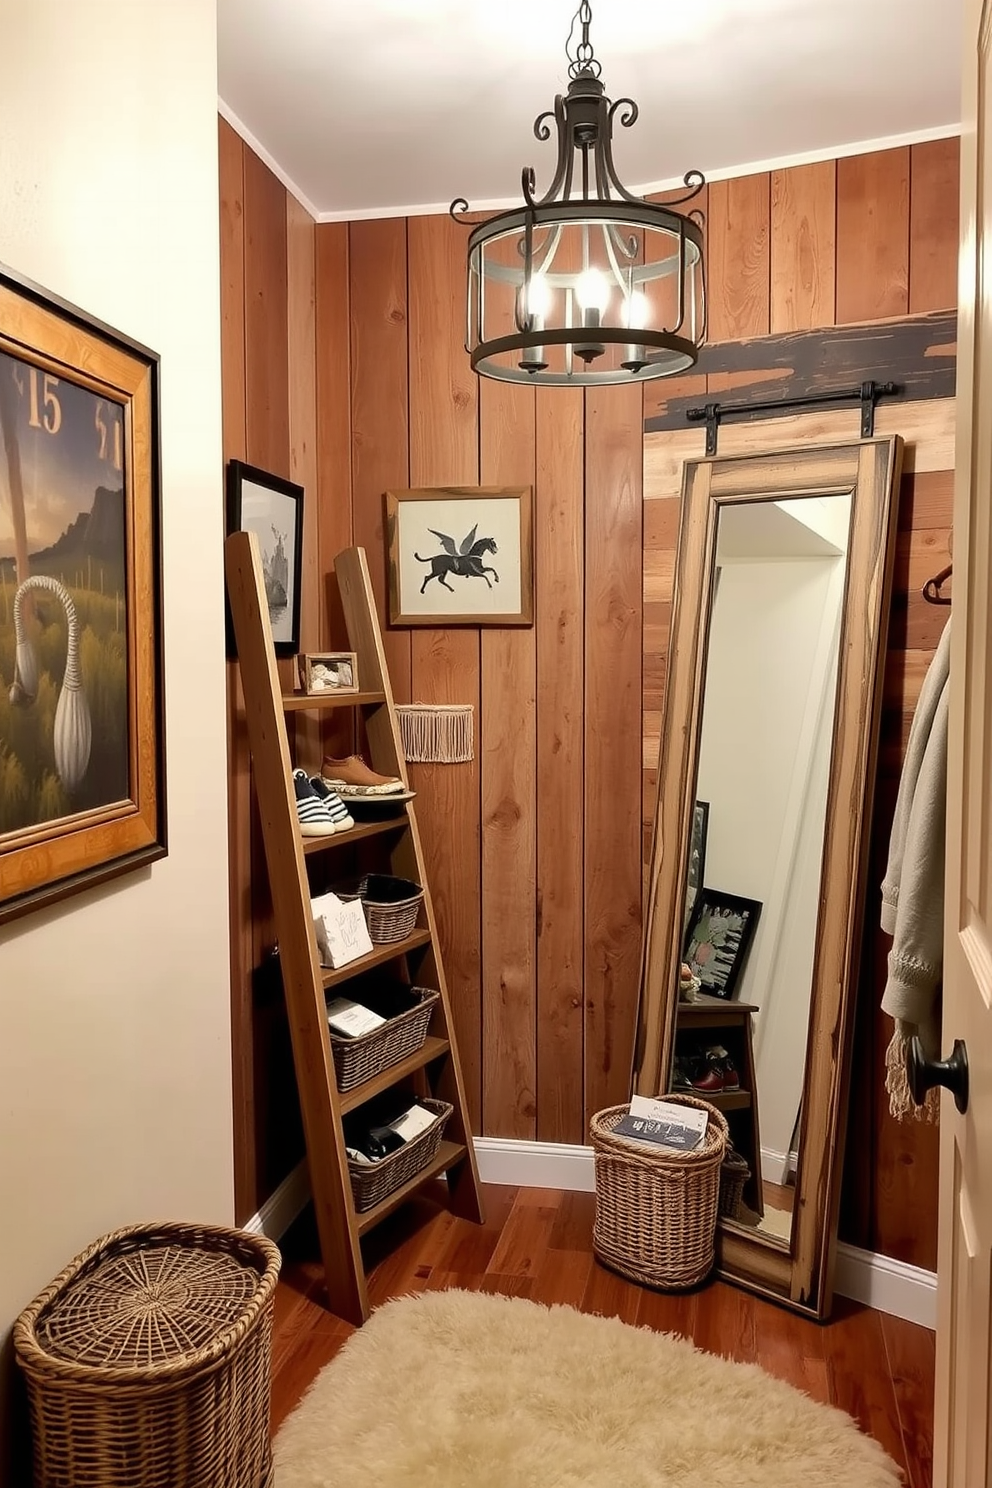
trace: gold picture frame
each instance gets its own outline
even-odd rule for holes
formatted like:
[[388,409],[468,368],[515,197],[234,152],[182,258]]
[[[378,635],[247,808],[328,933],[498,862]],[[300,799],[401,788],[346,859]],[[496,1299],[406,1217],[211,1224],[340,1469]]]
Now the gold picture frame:
[[390,490],[385,493],[388,552],[389,621],[392,626],[529,626],[533,624],[533,503],[531,486],[480,486]]
[[300,653],[298,657],[298,668],[301,686],[306,695],[319,695],[329,693],[345,695],[357,693],[360,689],[357,654],[353,652],[333,651],[318,653]]
[[0,265],[0,696],[0,923],[166,855],[162,700],[158,355]]

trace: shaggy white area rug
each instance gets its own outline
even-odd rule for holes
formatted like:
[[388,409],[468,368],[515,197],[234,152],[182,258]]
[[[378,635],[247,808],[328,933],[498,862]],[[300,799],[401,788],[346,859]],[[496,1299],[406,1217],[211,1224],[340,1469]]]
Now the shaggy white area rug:
[[320,1375],[275,1439],[276,1488],[898,1488],[902,1476],[878,1444],[860,1432],[848,1415],[817,1403],[758,1368],[706,1355],[684,1340],[571,1309],[489,1294],[449,1291],[399,1299],[381,1307]]

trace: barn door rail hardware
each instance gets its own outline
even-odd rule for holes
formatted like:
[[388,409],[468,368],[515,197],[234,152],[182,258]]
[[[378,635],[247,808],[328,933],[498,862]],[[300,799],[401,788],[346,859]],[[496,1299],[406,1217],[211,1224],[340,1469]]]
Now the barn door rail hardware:
[[859,386],[787,398],[731,403],[710,402],[686,410],[686,419],[691,422],[706,422],[706,456],[716,456],[719,426],[724,420],[736,418],[754,418],[759,415],[784,413],[819,406],[850,402],[861,402],[861,438],[870,438],[874,435],[875,409],[880,398],[898,396],[903,390],[901,385],[893,382],[864,381]]

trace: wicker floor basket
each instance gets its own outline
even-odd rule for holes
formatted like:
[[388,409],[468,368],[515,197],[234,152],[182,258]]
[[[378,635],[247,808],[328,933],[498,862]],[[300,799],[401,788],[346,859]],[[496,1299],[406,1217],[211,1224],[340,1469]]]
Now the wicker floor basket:
[[361,899],[371,940],[376,944],[389,944],[405,939],[415,928],[424,892],[422,888],[411,881],[386,875],[371,874],[365,877],[354,888],[336,891],[341,899]]
[[420,1049],[424,1044],[432,1011],[439,998],[437,990],[414,987],[410,993],[420,998],[417,1005],[358,1038],[342,1037],[331,1031],[330,1038],[339,1092],[348,1091]]
[[429,1098],[419,1098],[417,1103],[436,1114],[436,1120],[424,1131],[377,1163],[370,1165],[349,1160],[348,1167],[356,1211],[363,1212],[375,1206],[431,1162],[438,1152],[446,1124],[454,1109],[452,1104]]
[[103,1238],[74,1260],[20,1316],[13,1327],[16,1356],[27,1382],[33,1435],[35,1488],[259,1488],[270,1482],[269,1406],[272,1308],[280,1260],[278,1249],[264,1237],[234,1230],[165,1223],[119,1230]]
[[744,1188],[751,1175],[750,1168],[746,1160],[738,1153],[728,1146],[720,1171],[719,1192],[719,1215],[735,1220],[740,1217]]
[[707,1110],[709,1121],[702,1147],[687,1153],[677,1153],[614,1135],[613,1129],[629,1110],[628,1104],[609,1108],[591,1117],[590,1136],[595,1158],[596,1208],[593,1241],[594,1252],[605,1265],[638,1283],[664,1290],[681,1290],[703,1281],[713,1266],[720,1175],[728,1129],[724,1116],[705,1102],[689,1096],[672,1094],[665,1101]]

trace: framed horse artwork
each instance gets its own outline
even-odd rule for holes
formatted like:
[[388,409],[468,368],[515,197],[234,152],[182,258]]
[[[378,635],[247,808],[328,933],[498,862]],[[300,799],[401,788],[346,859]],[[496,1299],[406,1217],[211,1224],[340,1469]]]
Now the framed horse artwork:
[[530,626],[533,622],[533,547],[532,488],[528,486],[505,487],[447,487],[389,491],[385,492],[389,582],[389,619],[392,626]]

